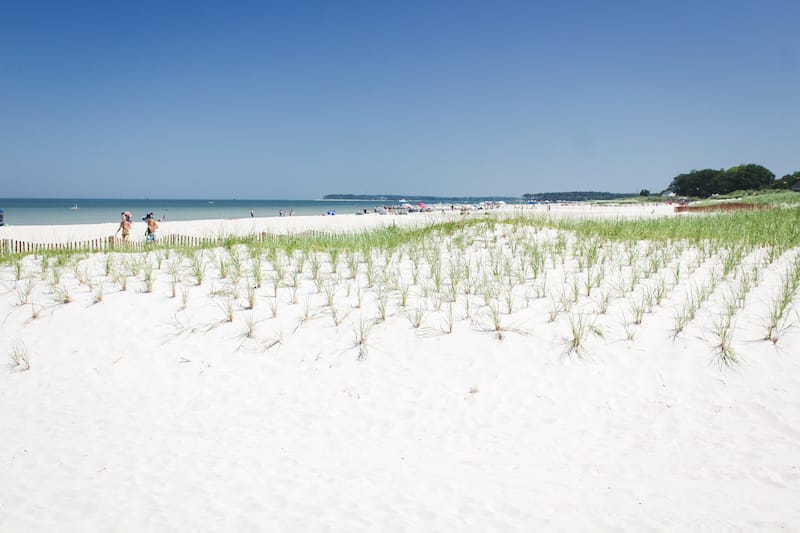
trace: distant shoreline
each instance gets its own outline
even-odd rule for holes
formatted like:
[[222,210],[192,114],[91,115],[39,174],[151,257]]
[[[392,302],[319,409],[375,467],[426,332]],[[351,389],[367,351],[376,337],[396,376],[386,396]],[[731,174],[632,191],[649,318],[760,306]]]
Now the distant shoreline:
[[528,199],[505,197],[449,197],[382,195],[356,195],[355,199],[343,198],[336,194],[334,198],[319,198],[311,200],[230,200],[106,199],[74,198],[68,199],[0,198],[0,209],[4,209],[5,225],[66,225],[114,222],[118,224],[121,212],[131,211],[135,220],[139,220],[152,211],[158,219],[166,218],[171,221],[217,219],[234,219],[254,217],[279,217],[283,215],[318,215],[332,211],[341,214],[371,212],[375,206],[396,206],[407,203],[413,205],[421,203],[431,206],[476,205],[484,202],[520,205],[531,203],[586,200],[584,193],[559,194],[545,193],[549,196],[533,196]]
[[358,201],[381,202],[419,201],[430,203],[478,203],[484,201],[501,201],[517,203],[524,203],[525,199],[520,196],[473,196],[455,197],[420,195],[399,195],[395,194],[377,195],[351,194],[329,194],[322,197],[322,201]]
[[522,204],[531,201],[578,201],[613,200],[638,196],[638,193],[617,193],[598,191],[567,191],[561,192],[528,193],[517,196],[459,196],[450,197],[444,196],[383,194],[385,195],[347,194],[336,193],[323,196],[322,201],[360,201],[383,202],[404,202],[447,203],[465,203],[496,202],[501,201],[514,204]]

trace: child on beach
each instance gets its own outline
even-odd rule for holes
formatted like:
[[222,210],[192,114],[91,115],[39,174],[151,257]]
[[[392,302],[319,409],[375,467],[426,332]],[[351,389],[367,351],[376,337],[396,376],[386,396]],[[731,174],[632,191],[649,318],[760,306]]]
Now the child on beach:
[[125,243],[128,241],[131,229],[130,212],[126,211],[121,213],[121,221],[116,233],[115,232],[115,237],[122,230],[122,239]]
[[145,234],[147,242],[154,242],[156,237],[156,232],[158,228],[158,223],[153,217],[153,212],[147,214],[144,220],[147,224],[147,228]]

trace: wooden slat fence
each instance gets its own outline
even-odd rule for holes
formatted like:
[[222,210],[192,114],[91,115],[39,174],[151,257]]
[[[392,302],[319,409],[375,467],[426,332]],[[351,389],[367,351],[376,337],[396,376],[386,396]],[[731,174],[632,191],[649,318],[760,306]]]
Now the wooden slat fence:
[[165,235],[154,244],[143,241],[134,241],[124,242],[112,236],[88,240],[53,243],[43,243],[12,239],[0,240],[0,255],[35,253],[39,252],[78,251],[87,253],[113,251],[135,252],[144,251],[154,247],[196,247],[207,246],[224,243],[227,238],[237,238],[252,239],[261,242],[271,239],[291,238],[302,236],[319,236],[332,234],[327,232],[313,230],[290,235],[274,234],[265,232],[243,236],[208,237],[172,234]]

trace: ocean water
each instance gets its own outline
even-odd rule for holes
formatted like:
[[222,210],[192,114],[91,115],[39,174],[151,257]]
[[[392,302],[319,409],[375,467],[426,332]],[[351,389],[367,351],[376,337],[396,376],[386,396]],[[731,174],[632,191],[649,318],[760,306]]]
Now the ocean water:
[[4,212],[6,225],[58,225],[118,222],[122,211],[131,211],[134,222],[140,220],[149,212],[153,212],[158,219],[164,216],[169,220],[230,219],[250,217],[251,209],[256,217],[280,216],[281,210],[287,217],[291,211],[295,215],[320,215],[334,209],[337,214],[355,213],[366,209],[370,211],[381,202],[374,201],[296,200],[177,200],[143,199],[20,199],[0,198],[0,207]]

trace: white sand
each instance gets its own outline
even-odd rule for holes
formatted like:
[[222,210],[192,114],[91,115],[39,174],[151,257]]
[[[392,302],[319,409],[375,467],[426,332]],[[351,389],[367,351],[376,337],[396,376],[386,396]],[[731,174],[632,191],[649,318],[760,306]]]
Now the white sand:
[[[231,235],[245,235],[265,232],[281,234],[290,234],[313,230],[337,232],[356,232],[371,228],[394,224],[402,227],[418,226],[448,218],[457,219],[461,216],[458,211],[445,210],[426,213],[414,213],[407,215],[379,215],[371,213],[366,215],[345,214],[333,216],[307,216],[247,218],[223,220],[217,219],[190,221],[165,221],[160,223],[158,234],[162,237],[169,234],[217,237]],[[554,217],[588,217],[601,219],[628,218],[672,215],[674,207],[666,204],[626,206],[579,204],[553,204],[549,207],[543,204],[503,208],[504,212],[535,214]],[[37,243],[51,243],[81,241],[108,237],[116,234],[119,222],[105,223],[106,224],[6,226],[0,227],[0,240],[11,239]],[[130,239],[143,241],[146,228],[145,222],[133,221]],[[472,210],[469,216],[483,216],[485,211]]]
[[[348,214],[331,216],[304,216],[248,218],[223,220],[217,219],[190,221],[160,221],[157,233],[160,237],[171,234],[205,237],[213,237],[233,235],[247,235],[264,232],[283,234],[299,233],[310,230],[338,232],[356,232],[371,228],[395,224],[402,227],[409,226],[419,226],[448,217],[457,217],[456,213],[433,212],[394,216],[373,214],[361,215]],[[11,239],[47,243],[81,241],[108,237],[116,234],[119,223],[47,226],[12,226],[0,227],[0,239]],[[130,240],[144,241],[146,223],[133,221]]]
[[[710,280],[714,257],[692,268],[692,251],[686,251],[680,280],[628,336],[623,325],[635,296],[611,298],[606,314],[592,314],[605,336],[589,335],[583,356],[565,353],[570,324],[566,313],[548,321],[549,297],[533,298],[504,319],[503,340],[488,330],[488,315],[476,309],[472,319],[456,304],[453,333],[446,333],[446,312],[427,309],[421,329],[411,326],[414,304],[401,311],[397,291],[390,293],[387,318],[369,331],[366,357],[359,361],[354,330],[378,316],[378,294],[367,286],[363,263],[357,281],[364,288],[360,307],[355,284],[347,295],[348,276],[336,284],[335,305],[346,317],[336,326],[306,267],[293,305],[291,287],[280,287],[277,317],[272,318],[268,273],[253,310],[247,310],[244,283],[232,305],[234,322],[224,322],[230,281],[219,279],[217,262],[209,262],[202,286],[194,286],[187,259],[183,259],[179,292],[188,291],[187,309],[171,293],[168,259],[155,272],[154,292],[146,293],[142,274],[130,277],[126,291],[104,273],[105,257],[98,254],[62,271],[60,285],[72,295],[72,303],[55,304],[52,283],[41,279],[39,259],[26,258],[20,283],[12,266],[0,266],[0,354],[5,365],[15,344],[25,346],[32,368],[0,371],[0,531],[273,531],[800,530],[800,329],[786,329],[775,346],[762,340],[764,317],[781,275],[798,253],[794,250],[761,269],[761,278],[737,314],[733,345],[742,362],[728,370],[715,364],[712,329],[736,280],[725,278],[682,333],[673,336],[674,315],[687,291]],[[338,216],[226,221],[224,231],[354,228],[391,222],[391,216]],[[52,239],[92,238],[110,230],[103,227],[5,228],[0,238]],[[551,214],[583,212],[587,216],[650,216],[649,208],[554,207]],[[571,291],[562,274],[570,268],[547,264],[550,293]],[[169,222],[164,230],[205,232],[215,224]],[[19,305],[29,276],[33,304]],[[577,308],[593,309],[595,295],[580,298]],[[626,270],[621,262],[607,273],[609,282]],[[250,316],[256,321],[253,339],[243,336]],[[477,263],[482,251],[468,248],[468,258]],[[93,304],[98,285],[103,285],[103,301]],[[408,300],[418,302],[422,294],[413,286]],[[407,256],[399,271],[411,276]],[[796,293],[789,317],[800,309]],[[77,280],[86,273],[93,289]],[[670,267],[658,273],[670,280]],[[424,272],[419,285],[431,282]]]

